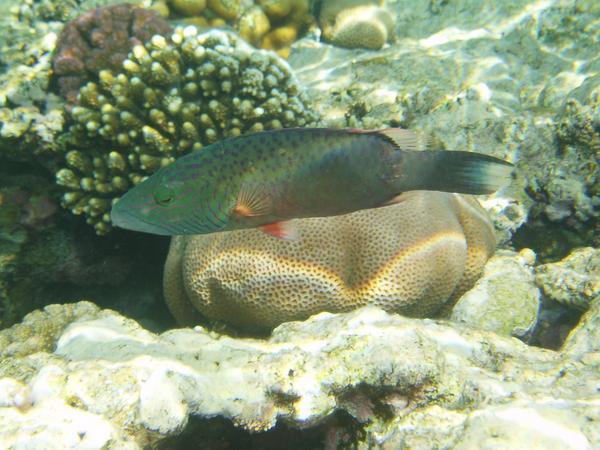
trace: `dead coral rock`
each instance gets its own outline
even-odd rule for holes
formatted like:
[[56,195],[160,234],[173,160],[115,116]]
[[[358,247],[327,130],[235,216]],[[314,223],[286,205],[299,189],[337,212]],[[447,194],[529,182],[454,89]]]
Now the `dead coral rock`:
[[127,4],[118,4],[88,11],[66,24],[59,37],[52,63],[53,73],[53,88],[67,98],[68,102],[75,103],[79,87],[88,81],[97,79],[97,73],[103,69],[120,70],[123,61],[133,46],[147,41],[155,34],[167,35],[172,32],[171,26],[154,11]]

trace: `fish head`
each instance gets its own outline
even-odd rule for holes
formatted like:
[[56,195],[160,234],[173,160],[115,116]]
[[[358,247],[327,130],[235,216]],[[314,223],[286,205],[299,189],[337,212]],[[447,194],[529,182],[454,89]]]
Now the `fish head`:
[[211,191],[204,189],[193,179],[181,175],[175,164],[163,168],[127,192],[112,206],[111,219],[115,226],[130,230],[160,235],[178,235],[201,234],[219,231],[226,227],[227,223],[223,218],[207,217],[206,204],[210,205],[210,201],[218,197]]

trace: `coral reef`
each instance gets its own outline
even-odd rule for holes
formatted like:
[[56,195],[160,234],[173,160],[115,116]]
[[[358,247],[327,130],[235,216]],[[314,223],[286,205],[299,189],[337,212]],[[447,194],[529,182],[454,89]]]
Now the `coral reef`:
[[[356,448],[483,448],[491,446],[516,449],[525,441],[534,448],[592,449],[600,445],[598,372],[600,303],[594,302],[560,352],[529,347],[517,340],[456,325],[390,315],[370,306],[347,314],[319,314],[306,321],[280,325],[268,340],[230,338],[201,328],[173,330],[158,336],[116,313],[84,302],[72,305],[55,305],[28,315],[22,323],[0,332],[0,446],[7,448],[16,445],[63,446],[74,442],[87,448],[122,448],[157,447],[165,438],[182,433],[186,425],[188,434],[218,416],[251,433],[272,429],[282,419],[290,427],[306,430],[322,426],[326,448],[339,448],[344,441]],[[346,412],[346,422],[333,421],[334,412]],[[220,441],[223,447],[240,448],[234,441],[225,442]]]
[[407,195],[398,205],[355,212],[350,215],[296,220],[299,231],[299,241],[293,242],[276,239],[256,229],[192,236],[177,236],[172,239],[171,249],[165,265],[164,287],[166,300],[175,317],[183,323],[194,323],[194,308],[206,317],[249,330],[271,328],[285,321],[301,320],[319,311],[341,312],[370,304],[407,315],[425,317],[449,309],[457,298],[474,283],[495,246],[491,223],[475,199],[459,195],[431,192],[416,192]]
[[310,0],[210,0],[206,1],[170,0],[169,5],[173,8],[174,12],[184,17],[191,23],[201,25],[205,27],[221,27],[225,25],[231,25],[243,39],[255,46],[276,51],[280,56],[287,57],[290,51],[290,47],[295,40],[315,22],[310,10]]
[[[0,41],[0,127],[0,157],[52,166],[54,160],[53,156],[58,150],[58,139],[64,125],[63,105],[60,97],[49,93],[52,60],[58,35],[65,21],[90,8],[116,2],[107,0],[75,2],[56,2],[52,1],[34,2],[28,1],[15,5],[10,2],[0,2],[0,25],[3,31]],[[90,29],[85,27],[99,24],[97,20],[113,11],[132,11],[132,5],[103,8],[97,12],[88,12],[68,25],[62,39],[62,55],[55,61],[61,61],[55,69],[59,73],[80,67],[87,63],[106,62],[111,56],[102,55],[102,51],[91,43],[97,42],[111,53],[121,45],[128,46],[126,35],[124,43],[117,45],[113,39],[105,39],[106,33],[98,28]],[[160,28],[145,20],[151,12],[136,13],[138,20],[130,25],[138,31],[140,25],[149,26],[148,31],[137,33],[143,36],[154,28]],[[116,22],[105,21],[101,24],[111,29],[111,37],[123,37],[122,32],[115,29]],[[82,35],[77,35],[77,25],[90,32],[84,40]],[[54,76],[62,84],[75,83],[76,77],[69,76],[70,81]],[[84,23],[84,18],[91,19],[93,15],[93,21]],[[90,58],[87,50],[91,50],[94,55]],[[32,161],[32,154],[37,160]],[[123,23],[125,27],[131,24]]]
[[62,109],[54,95],[48,95],[49,73],[51,53],[56,41],[56,34],[60,28],[60,22],[47,22],[39,18],[39,5],[23,4],[18,7],[8,2],[0,2],[0,27],[3,31],[0,37],[0,158],[6,158],[15,161],[31,161],[33,155],[38,156],[56,148],[55,137],[62,129],[64,121]]
[[89,83],[80,89],[78,105],[71,110],[72,123],[68,133],[64,165],[56,174],[57,183],[66,189],[62,204],[76,214],[84,214],[100,235],[110,229],[109,210],[112,202],[133,185],[180,155],[221,139],[250,131],[306,125],[317,117],[305,104],[298,85],[285,62],[269,52],[254,50],[233,34],[217,31],[197,34],[196,27],[175,30],[171,42],[157,34],[145,46],[137,44],[123,64],[124,72],[118,74],[107,70],[99,72],[99,83]]
[[556,163],[547,168],[544,190],[549,205],[544,210],[550,220],[557,221],[564,220],[581,223],[600,216],[600,74],[586,78],[581,85],[570,93],[556,119],[557,134],[560,144],[560,150]]
[[325,43],[317,45],[307,40],[296,43],[289,61],[310,96],[318,97],[324,125],[337,127],[376,128],[392,125],[422,130],[432,135],[436,146],[449,149],[482,151],[516,162],[518,169],[513,185],[485,202],[498,229],[498,241],[510,247],[513,234],[520,228],[519,246],[532,246],[542,260],[559,259],[576,246],[597,245],[598,209],[597,180],[597,153],[594,149],[598,95],[596,88],[600,58],[598,50],[598,5],[592,1],[578,2],[576,15],[569,3],[536,4],[521,1],[501,4],[487,0],[474,10],[468,1],[417,3],[400,0],[385,4],[397,21],[395,41],[377,52],[342,49]]
[[57,91],[71,103],[75,102],[79,88],[89,80],[97,81],[98,73],[104,69],[119,71],[122,63],[133,46],[145,43],[154,35],[169,35],[172,31],[171,26],[154,11],[125,3],[91,10],[66,23],[58,38],[52,62],[53,76],[52,81]]
[[325,39],[336,45],[349,48],[380,49],[389,39],[393,32],[395,23],[393,16],[390,11],[377,0],[322,0],[319,16],[319,20]]

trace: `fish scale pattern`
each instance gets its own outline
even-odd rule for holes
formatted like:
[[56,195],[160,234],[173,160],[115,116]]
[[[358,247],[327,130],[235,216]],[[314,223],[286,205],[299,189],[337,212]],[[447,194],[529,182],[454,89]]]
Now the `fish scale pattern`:
[[459,296],[475,282],[495,247],[495,238],[490,220],[475,199],[457,194],[419,191],[406,194],[400,203],[382,208],[363,210],[347,215],[322,218],[298,219],[299,237],[297,241],[280,240],[253,229],[193,236],[178,236],[173,238],[165,267],[164,293],[170,309],[180,322],[190,324],[200,315],[243,329],[252,330],[270,329],[285,321],[302,320],[320,311],[341,312],[369,304],[379,306],[388,311],[421,317],[445,313]]

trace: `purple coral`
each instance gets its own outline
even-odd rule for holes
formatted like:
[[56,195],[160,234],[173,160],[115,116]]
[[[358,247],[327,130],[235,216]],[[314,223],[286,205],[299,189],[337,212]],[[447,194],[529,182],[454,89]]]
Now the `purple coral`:
[[52,64],[53,72],[53,88],[67,99],[69,103],[75,103],[79,87],[87,81],[97,79],[98,72],[103,69],[120,70],[122,62],[134,45],[146,42],[155,34],[168,35],[172,30],[171,26],[154,11],[129,4],[117,4],[88,11],[66,24],[59,37]]

